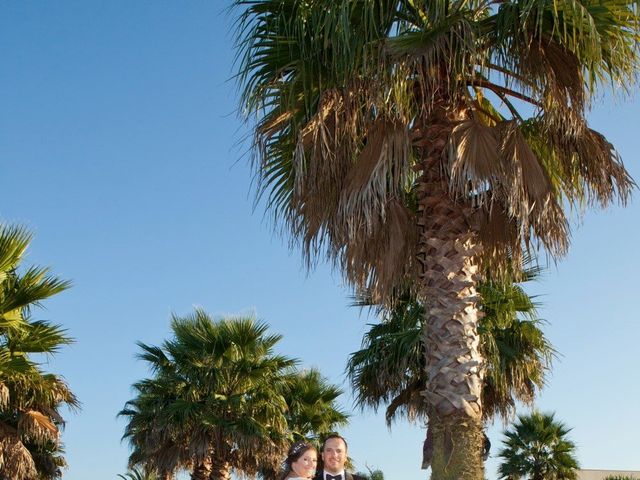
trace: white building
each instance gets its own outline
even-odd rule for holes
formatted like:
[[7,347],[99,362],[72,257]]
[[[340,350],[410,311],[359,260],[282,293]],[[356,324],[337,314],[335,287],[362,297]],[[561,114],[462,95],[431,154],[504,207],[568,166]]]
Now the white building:
[[606,477],[614,475],[619,476],[626,476],[634,478],[640,480],[640,471],[632,471],[610,470],[599,470],[586,469],[582,470],[578,470],[577,480],[604,480]]

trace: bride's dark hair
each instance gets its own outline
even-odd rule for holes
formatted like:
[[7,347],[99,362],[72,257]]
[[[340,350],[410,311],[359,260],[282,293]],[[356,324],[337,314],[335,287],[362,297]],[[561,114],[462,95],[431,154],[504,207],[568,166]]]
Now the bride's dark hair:
[[298,441],[293,444],[289,449],[287,456],[284,462],[284,470],[282,474],[279,478],[283,480],[292,472],[292,464],[302,457],[307,451],[312,450],[316,451],[316,448],[312,444],[305,441]]

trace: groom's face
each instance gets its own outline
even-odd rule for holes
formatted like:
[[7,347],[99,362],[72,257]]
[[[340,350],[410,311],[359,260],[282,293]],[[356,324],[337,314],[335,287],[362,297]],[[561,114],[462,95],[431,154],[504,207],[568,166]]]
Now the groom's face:
[[324,470],[331,474],[336,474],[343,471],[347,456],[347,448],[345,442],[339,438],[329,438],[325,443],[322,455]]

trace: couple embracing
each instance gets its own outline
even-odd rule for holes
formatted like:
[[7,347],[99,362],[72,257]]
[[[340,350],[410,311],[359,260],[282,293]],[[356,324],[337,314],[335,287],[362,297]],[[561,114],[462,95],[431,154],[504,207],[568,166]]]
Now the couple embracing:
[[322,444],[321,451],[322,467],[318,469],[318,453],[313,445],[307,442],[296,442],[290,447],[285,463],[285,470],[280,479],[285,480],[364,480],[363,477],[345,471],[345,464],[347,460],[347,441],[339,435],[333,434],[328,436]]

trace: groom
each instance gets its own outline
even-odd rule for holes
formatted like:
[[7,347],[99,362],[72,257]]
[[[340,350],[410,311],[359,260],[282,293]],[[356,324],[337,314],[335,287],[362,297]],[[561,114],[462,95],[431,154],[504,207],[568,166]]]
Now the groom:
[[344,438],[337,434],[332,434],[326,438],[322,446],[321,453],[323,468],[318,471],[314,480],[364,480],[363,477],[345,471],[345,464],[347,460],[347,443]]

